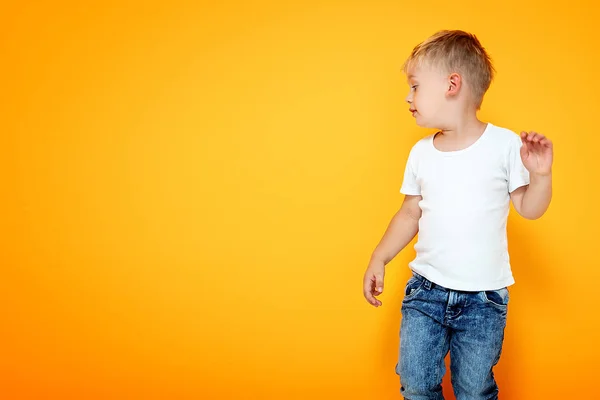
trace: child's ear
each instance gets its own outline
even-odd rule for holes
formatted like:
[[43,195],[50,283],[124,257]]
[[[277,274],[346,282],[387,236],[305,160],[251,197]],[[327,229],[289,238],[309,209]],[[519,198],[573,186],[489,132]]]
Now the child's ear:
[[452,73],[448,78],[448,87],[447,94],[451,96],[454,96],[458,94],[462,85],[462,76],[457,73]]

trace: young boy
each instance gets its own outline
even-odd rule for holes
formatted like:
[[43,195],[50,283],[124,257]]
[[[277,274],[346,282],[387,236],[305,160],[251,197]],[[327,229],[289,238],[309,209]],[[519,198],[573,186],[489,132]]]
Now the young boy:
[[492,370],[499,360],[503,341],[509,295],[507,287],[514,283],[507,248],[506,226],[510,200],[520,215],[528,219],[538,219],[547,209],[551,201],[553,148],[550,140],[534,132],[522,132],[520,137],[509,130],[480,121],[476,115],[495,72],[490,58],[476,37],[463,31],[441,31],[415,47],[405,65],[410,91],[406,99],[418,126],[439,129],[437,133],[421,140],[414,145],[408,158],[401,190],[405,196],[402,206],[393,218],[372,256],[364,277],[364,296],[371,305],[380,306],[382,302],[375,297],[382,293],[385,266],[418,234],[415,259],[409,264],[414,274],[407,282],[402,307],[399,358],[395,371],[400,377],[402,395],[409,400],[443,399],[441,384],[445,369],[444,357],[450,352],[452,384],[457,400],[498,399],[498,390]]

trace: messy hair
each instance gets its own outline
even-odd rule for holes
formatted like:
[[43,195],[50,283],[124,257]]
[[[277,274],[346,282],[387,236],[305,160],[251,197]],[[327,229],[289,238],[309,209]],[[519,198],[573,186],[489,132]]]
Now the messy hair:
[[488,90],[495,73],[491,58],[475,35],[459,30],[444,30],[436,33],[415,47],[403,67],[405,73],[414,66],[426,65],[441,68],[450,73],[456,72],[460,74],[470,88],[479,108],[483,100],[484,95]]

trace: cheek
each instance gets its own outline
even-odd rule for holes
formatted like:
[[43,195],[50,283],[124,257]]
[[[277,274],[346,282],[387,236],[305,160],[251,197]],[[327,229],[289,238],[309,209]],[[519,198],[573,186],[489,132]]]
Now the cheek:
[[427,107],[427,94],[422,91],[414,94],[414,102],[417,109],[423,108]]
[[420,97],[419,92],[415,91],[412,98],[415,105],[419,104],[419,101]]

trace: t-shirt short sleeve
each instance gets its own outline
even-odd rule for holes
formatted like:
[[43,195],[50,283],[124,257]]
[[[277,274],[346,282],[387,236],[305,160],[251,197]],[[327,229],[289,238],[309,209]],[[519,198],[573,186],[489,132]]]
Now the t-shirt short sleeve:
[[415,150],[414,146],[409,155],[406,165],[404,174],[404,178],[401,186],[400,193],[407,195],[421,195],[421,189],[418,183],[415,169],[416,158]]
[[518,135],[514,135],[515,137],[509,149],[508,170],[508,182],[509,194],[520,187],[528,185],[530,181],[529,171],[524,167],[520,154],[520,149],[522,145],[521,139]]

